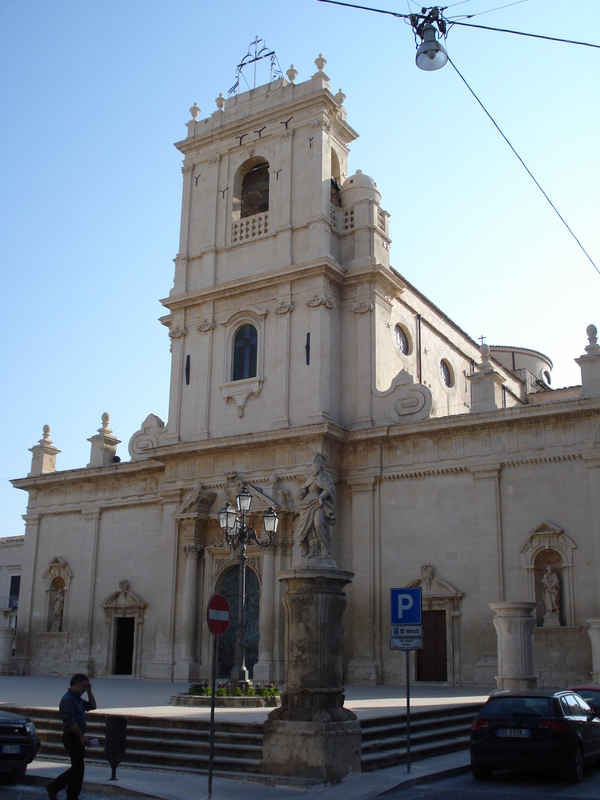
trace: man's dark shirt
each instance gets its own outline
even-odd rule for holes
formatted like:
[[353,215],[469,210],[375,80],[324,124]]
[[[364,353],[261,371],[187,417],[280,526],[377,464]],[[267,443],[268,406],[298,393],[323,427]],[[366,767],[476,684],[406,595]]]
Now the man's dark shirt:
[[81,733],[85,733],[86,729],[86,719],[85,712],[93,709],[91,703],[78,696],[70,688],[61,699],[59,705],[59,711],[61,715],[63,723],[63,730],[69,730],[72,724],[76,723]]

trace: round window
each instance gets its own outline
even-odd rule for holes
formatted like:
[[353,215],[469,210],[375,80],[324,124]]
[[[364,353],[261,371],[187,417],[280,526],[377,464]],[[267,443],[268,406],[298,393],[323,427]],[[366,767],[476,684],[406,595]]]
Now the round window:
[[448,362],[443,358],[440,363],[440,375],[443,382],[445,386],[450,387],[454,384],[453,383],[452,370]]
[[408,337],[405,331],[401,325],[397,324],[394,330],[394,335],[395,343],[401,353],[405,354],[405,355],[409,353],[410,347]]

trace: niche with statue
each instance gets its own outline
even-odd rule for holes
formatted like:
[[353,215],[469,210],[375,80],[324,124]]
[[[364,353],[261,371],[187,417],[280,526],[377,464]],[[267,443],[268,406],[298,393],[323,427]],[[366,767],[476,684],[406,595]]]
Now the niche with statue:
[[46,582],[45,624],[44,631],[51,633],[63,633],[67,631],[68,605],[68,592],[72,575],[67,562],[56,556],[49,564],[43,576]]

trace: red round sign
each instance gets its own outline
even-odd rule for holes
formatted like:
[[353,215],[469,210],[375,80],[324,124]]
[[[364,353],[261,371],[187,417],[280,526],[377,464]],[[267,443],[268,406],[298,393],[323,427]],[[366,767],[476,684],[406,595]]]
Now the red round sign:
[[230,615],[229,604],[224,596],[217,594],[212,596],[208,604],[207,613],[207,618],[209,630],[213,636],[222,636],[227,630],[229,625]]

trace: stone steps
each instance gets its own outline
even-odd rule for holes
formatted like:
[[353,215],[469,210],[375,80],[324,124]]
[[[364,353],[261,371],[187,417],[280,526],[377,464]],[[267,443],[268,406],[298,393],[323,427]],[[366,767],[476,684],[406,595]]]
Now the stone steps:
[[[123,765],[184,771],[203,772],[208,771],[210,723],[206,720],[190,720],[186,718],[148,718],[128,715],[126,754]],[[477,705],[467,705],[454,708],[411,712],[411,761],[469,748],[470,723],[479,709]],[[262,772],[263,723],[216,722],[215,729],[214,774],[224,777],[258,777]],[[403,713],[361,721],[362,745],[361,771],[368,772],[406,762],[406,717]],[[57,711],[48,709],[2,707],[7,710],[24,713],[34,721],[42,743],[39,757],[63,760],[65,755],[62,745],[62,725]],[[106,715],[99,711],[88,714],[88,736],[100,738],[103,747]],[[102,750],[88,750],[88,762],[107,764]]]
[[[448,709],[411,713],[411,760],[415,761],[434,756],[466,749],[469,747],[471,723],[478,710],[478,706],[469,705]],[[407,759],[406,749],[407,739],[406,714],[362,721],[362,753],[361,766],[363,773],[405,763]]]

